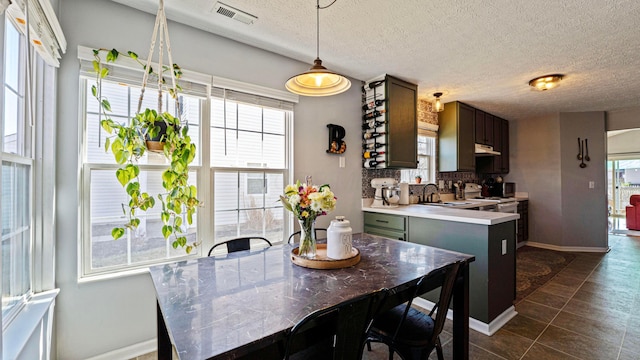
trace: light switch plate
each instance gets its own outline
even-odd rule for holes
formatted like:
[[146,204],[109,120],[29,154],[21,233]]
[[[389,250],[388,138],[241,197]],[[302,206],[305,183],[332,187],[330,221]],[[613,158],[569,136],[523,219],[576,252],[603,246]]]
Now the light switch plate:
[[346,162],[345,158],[344,156],[340,156],[339,159],[339,167],[341,168],[345,168]]
[[502,255],[505,255],[507,252],[507,241],[508,240],[504,239],[502,241]]

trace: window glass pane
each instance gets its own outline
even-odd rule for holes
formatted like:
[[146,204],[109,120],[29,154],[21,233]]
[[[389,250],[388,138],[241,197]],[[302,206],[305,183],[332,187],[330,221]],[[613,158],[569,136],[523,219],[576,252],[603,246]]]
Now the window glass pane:
[[285,135],[285,113],[284,111],[266,108],[264,108],[264,114],[263,112],[264,120],[264,132],[267,133]]
[[274,135],[264,134],[263,151],[263,160],[265,167],[270,168],[285,168],[285,141],[286,139],[284,135]]
[[278,199],[284,187],[284,175],[280,173],[246,172],[216,172],[215,177],[215,212],[214,216],[215,230],[215,243],[242,236],[262,236],[273,242],[282,241],[284,228],[284,211]]
[[12,90],[5,86],[4,113],[4,141],[3,148],[4,152],[19,154],[19,149],[23,149],[23,140],[18,133],[18,127],[22,125],[24,121],[21,121],[23,112],[22,99],[15,94]]
[[226,167],[231,167],[237,165],[237,131],[233,130],[226,130],[219,128],[211,128],[211,162],[213,166]]
[[229,101],[225,102],[224,99],[212,98],[211,101],[211,126],[223,128],[225,127],[229,129],[237,129],[237,103]]
[[30,291],[30,242],[31,238],[30,209],[30,166],[3,162],[2,167],[2,305],[3,315],[9,311]]
[[238,173],[232,172],[233,173],[225,172],[217,172],[214,177],[215,189],[214,204],[216,211],[220,211],[233,210],[239,208],[239,202]]
[[21,48],[20,43],[20,34],[10,21],[5,21],[5,66],[5,84],[16,91],[20,91],[20,59],[21,55],[20,52]]
[[[121,238],[117,240],[112,240],[111,231],[114,227],[122,225],[127,221],[122,211],[122,203],[128,201],[125,192],[117,180],[113,170],[91,170],[91,183],[90,202],[92,269],[98,269],[111,266],[133,265],[160,259],[166,259],[185,255],[184,248],[173,249],[170,244],[171,240],[165,240],[161,233],[162,223],[160,219],[161,204],[157,199],[154,208],[144,212],[139,210],[137,214],[141,221],[139,227],[134,231],[129,231]],[[161,171],[149,171],[141,170],[139,177],[142,191],[148,191],[150,195],[162,193]],[[196,238],[196,221],[191,225],[187,225],[186,216],[183,220],[183,229],[187,234],[188,243],[194,242]],[[197,175],[193,171],[190,175],[190,182],[194,183]]]
[[420,175],[422,178],[422,183],[435,183],[435,154],[436,140],[435,136],[418,135],[418,165],[417,169],[401,170],[401,182],[415,183],[415,176]]
[[[130,95],[129,89],[126,85],[110,82],[111,81],[102,80],[102,98],[108,100],[111,108],[110,115],[128,118],[131,113],[129,105],[130,101],[129,97]],[[88,79],[87,84],[87,102],[86,109],[88,113],[98,113],[99,110],[98,101],[92,94],[91,89],[95,84],[95,79]]]
[[262,108],[258,106],[249,105],[245,104],[238,104],[238,129],[243,130],[262,132]]

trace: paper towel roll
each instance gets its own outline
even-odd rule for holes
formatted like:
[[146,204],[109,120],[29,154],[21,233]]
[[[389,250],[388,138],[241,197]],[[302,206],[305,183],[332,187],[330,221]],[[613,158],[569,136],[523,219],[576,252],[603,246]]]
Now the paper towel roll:
[[408,205],[409,203],[409,184],[405,182],[399,184],[400,190],[400,195],[399,204],[404,205]]

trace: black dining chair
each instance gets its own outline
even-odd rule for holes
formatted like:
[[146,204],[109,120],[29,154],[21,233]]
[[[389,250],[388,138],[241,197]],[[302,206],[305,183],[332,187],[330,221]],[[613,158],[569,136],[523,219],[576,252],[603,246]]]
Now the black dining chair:
[[358,360],[362,358],[364,345],[371,322],[383,302],[388,290],[383,289],[351,299],[330,307],[318,310],[306,316],[295,325],[289,332],[286,343],[284,359],[325,360],[329,359],[338,360]]
[[217,247],[224,246],[226,247],[228,253],[247,250],[251,249],[252,240],[254,240],[265,245],[272,246],[271,242],[265,238],[261,237],[243,237],[229,240],[216,244],[209,249],[208,256],[210,256]]
[[[431,273],[421,278],[413,287],[413,293],[407,303],[399,305],[388,311],[379,314],[374,320],[369,330],[366,342],[369,351],[371,350],[370,342],[378,342],[386,344],[389,349],[389,359],[393,360],[393,354],[398,353],[403,360],[416,359],[426,360],[435,347],[439,360],[443,360],[442,348],[439,337],[444,325],[450,302],[452,297],[454,284],[461,265],[460,261]],[[434,282],[441,285],[439,300],[428,315],[410,306],[414,298],[426,292],[434,287]],[[434,312],[437,312],[434,319]]]
[[[326,235],[327,229],[323,228],[316,228],[315,231],[316,239],[325,238],[326,238]],[[293,233],[292,233],[288,239],[288,243],[291,244],[295,243],[296,238],[298,241],[301,234],[301,231],[297,231]],[[321,232],[321,236],[323,231],[324,232],[324,236],[319,238],[318,234],[320,233],[317,232]]]

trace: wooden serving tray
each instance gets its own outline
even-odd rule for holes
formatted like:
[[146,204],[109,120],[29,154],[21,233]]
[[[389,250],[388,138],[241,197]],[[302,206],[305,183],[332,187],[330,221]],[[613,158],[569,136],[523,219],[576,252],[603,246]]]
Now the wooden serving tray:
[[360,252],[357,248],[353,247],[352,250],[352,256],[346,259],[342,259],[338,260],[327,257],[326,244],[317,244],[316,255],[315,259],[308,259],[298,255],[298,246],[291,251],[291,261],[298,266],[315,269],[336,269],[349,267],[359,263],[361,259]]

